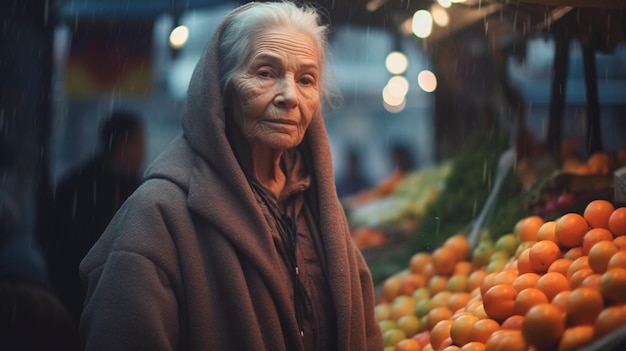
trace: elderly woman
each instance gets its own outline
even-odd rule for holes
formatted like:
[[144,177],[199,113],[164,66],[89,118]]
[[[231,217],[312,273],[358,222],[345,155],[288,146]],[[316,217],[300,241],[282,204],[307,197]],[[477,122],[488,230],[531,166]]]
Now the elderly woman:
[[330,150],[323,122],[322,103],[325,94],[323,74],[327,31],[314,9],[286,3],[249,3],[227,14],[204,52],[192,77],[182,120],[183,133],[148,168],[143,185],[126,201],[102,236],[82,262],[80,272],[88,291],[80,327],[85,350],[383,350],[381,335],[374,317],[374,295],[370,271],[350,239],[348,226],[334,188]]

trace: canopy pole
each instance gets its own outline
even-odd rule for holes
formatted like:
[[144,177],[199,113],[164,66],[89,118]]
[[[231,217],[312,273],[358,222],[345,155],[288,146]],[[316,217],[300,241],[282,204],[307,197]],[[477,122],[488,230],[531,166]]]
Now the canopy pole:
[[562,26],[558,26],[555,31],[555,50],[553,66],[553,77],[551,91],[547,137],[547,144],[549,151],[558,156],[562,140],[561,132],[565,107],[566,85],[567,76],[569,61],[569,57],[570,37],[566,29]]
[[600,111],[597,84],[597,77],[595,53],[590,40],[581,40],[584,68],[584,75],[586,87],[587,110],[586,131],[586,151],[588,156],[598,151],[602,151],[603,147],[602,145],[601,130]]

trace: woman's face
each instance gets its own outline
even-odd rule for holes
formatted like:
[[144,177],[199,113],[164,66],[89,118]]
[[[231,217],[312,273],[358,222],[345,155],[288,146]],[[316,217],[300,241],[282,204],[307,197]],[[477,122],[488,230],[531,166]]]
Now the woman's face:
[[227,93],[226,103],[230,116],[251,148],[264,148],[281,151],[297,146],[302,140],[313,117],[318,111],[321,105],[319,83],[321,72],[317,47],[314,40],[307,34],[277,28],[259,33],[252,41],[251,54],[242,67],[233,77],[230,88]]

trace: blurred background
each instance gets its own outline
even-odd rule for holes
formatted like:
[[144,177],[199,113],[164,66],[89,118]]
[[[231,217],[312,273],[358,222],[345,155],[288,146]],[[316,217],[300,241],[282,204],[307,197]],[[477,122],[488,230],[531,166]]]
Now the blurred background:
[[[456,155],[464,142],[478,131],[515,136],[520,129],[527,130],[534,140],[556,149],[564,138],[573,142],[583,155],[599,150],[615,151],[626,142],[626,79],[625,6],[622,0],[610,0],[589,2],[572,0],[437,0],[356,0],[350,1],[320,0],[311,2],[322,8],[332,29],[329,69],[344,97],[339,107],[327,109],[326,118],[337,180],[347,175],[351,153],[358,157],[358,169],[368,185],[378,184],[394,173],[393,149],[406,149],[411,169],[424,169]],[[221,0],[4,0],[0,5],[0,136],[3,146],[3,171],[0,184],[20,213],[17,231],[30,236],[35,228],[41,202],[70,169],[98,153],[98,129],[101,121],[113,110],[131,110],[140,116],[146,127],[146,166],[180,131],[180,117],[189,78],[203,48],[224,13],[244,2]]]

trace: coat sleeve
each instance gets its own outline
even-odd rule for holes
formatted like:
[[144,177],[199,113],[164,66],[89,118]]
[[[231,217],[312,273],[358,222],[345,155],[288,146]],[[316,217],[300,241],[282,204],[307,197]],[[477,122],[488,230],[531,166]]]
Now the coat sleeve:
[[110,253],[104,265],[91,271],[86,275],[88,291],[80,326],[81,338],[85,351],[100,350],[176,350],[178,341],[178,310],[175,295],[164,272],[146,257],[136,253],[125,251],[115,251]]
[[359,273],[361,282],[361,286],[363,299],[366,334],[367,350],[372,351],[378,351],[383,350],[383,342],[381,330],[375,318],[375,310],[376,298],[374,289],[372,276],[367,264],[360,251],[354,245],[352,248],[357,256]]

